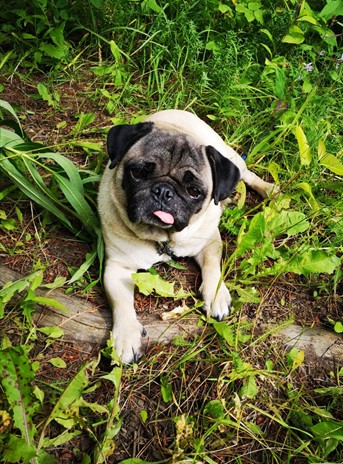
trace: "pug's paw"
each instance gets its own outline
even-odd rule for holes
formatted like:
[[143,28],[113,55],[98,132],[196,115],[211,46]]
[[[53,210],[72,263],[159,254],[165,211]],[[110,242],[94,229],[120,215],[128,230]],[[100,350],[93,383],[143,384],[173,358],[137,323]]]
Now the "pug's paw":
[[122,324],[115,324],[112,331],[114,343],[117,353],[120,358],[124,364],[130,364],[134,362],[137,362],[142,355],[142,342],[141,338],[146,335],[146,331],[144,327],[136,320]]
[[204,308],[207,314],[208,315],[220,321],[222,320],[230,314],[232,303],[231,294],[223,282],[219,289],[212,298],[208,298],[208,295],[206,295],[206,289],[204,285],[202,291],[202,292],[205,303]]
[[267,198],[273,196],[277,196],[280,194],[281,190],[279,186],[275,184],[267,182],[264,182],[265,185],[264,190],[263,198]]

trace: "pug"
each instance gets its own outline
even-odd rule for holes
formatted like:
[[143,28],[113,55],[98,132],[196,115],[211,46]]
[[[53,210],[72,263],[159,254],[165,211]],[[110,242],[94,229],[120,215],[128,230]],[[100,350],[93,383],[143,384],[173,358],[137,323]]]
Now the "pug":
[[137,362],[142,353],[142,339],[147,333],[137,318],[134,307],[134,287],[131,275],[140,269],[147,269],[157,262],[165,262],[178,257],[193,257],[201,269],[202,281],[200,289],[206,315],[221,320],[230,314],[231,296],[222,278],[221,267],[222,243],[218,227],[224,204],[240,179],[255,190],[263,197],[267,197],[278,190],[275,185],[264,181],[248,169],[242,157],[224,142],[212,128],[192,113],[180,110],[166,110],[151,115],[143,122],[132,125],[117,125],[108,131],[107,146],[110,160],[102,176],[99,188],[98,205],[106,251],[106,257],[103,281],[108,302],[113,312],[113,338],[116,350],[123,363]]

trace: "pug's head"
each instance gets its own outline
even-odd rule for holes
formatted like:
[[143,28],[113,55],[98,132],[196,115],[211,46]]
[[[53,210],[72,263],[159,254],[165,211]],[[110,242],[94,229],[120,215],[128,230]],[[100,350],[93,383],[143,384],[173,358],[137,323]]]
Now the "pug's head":
[[145,122],[133,125],[122,125],[113,127],[108,134],[107,146],[111,162],[109,168],[116,169],[116,187],[123,190],[128,218],[133,224],[152,226],[173,231],[182,231],[191,221],[193,216],[200,214],[212,200],[217,204],[229,196],[240,178],[240,173],[237,167],[229,160],[223,156],[214,147],[200,145],[191,137],[173,130],[157,128],[153,122]]

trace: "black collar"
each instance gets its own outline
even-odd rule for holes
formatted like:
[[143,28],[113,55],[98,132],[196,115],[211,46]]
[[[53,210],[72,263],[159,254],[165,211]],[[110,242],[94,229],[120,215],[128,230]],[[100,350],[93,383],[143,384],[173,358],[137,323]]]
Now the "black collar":
[[174,254],[172,250],[169,246],[168,242],[156,242],[156,248],[159,255],[167,254],[173,260],[177,258],[175,254]]

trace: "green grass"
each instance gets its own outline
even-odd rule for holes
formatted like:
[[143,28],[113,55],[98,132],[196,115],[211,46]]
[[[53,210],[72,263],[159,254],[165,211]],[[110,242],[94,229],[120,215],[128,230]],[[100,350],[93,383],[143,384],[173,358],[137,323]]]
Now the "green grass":
[[[341,27],[343,19],[343,2],[250,1],[220,2],[215,0],[166,2],[150,0],[129,2],[104,0],[60,4],[38,0],[29,5],[16,1],[16,11],[4,12],[0,28],[0,201],[0,227],[4,242],[0,244],[2,257],[30,255],[32,272],[28,276],[0,289],[1,356],[0,425],[0,459],[4,462],[52,463],[62,447],[72,451],[74,462],[90,463],[115,462],[110,456],[118,451],[127,418],[134,411],[141,432],[151,440],[126,464],[148,462],[265,463],[341,463],[343,439],[342,415],[343,369],[335,365],[312,377],[301,350],[287,350],[275,335],[279,328],[260,323],[265,304],[275,290],[277,311],[288,310],[282,288],[308,289],[317,300],[339,305],[343,227],[341,177],[343,173],[342,150],[343,65]],[[60,307],[59,302],[39,296],[36,291],[43,281],[44,264],[29,249],[33,234],[23,231],[26,211],[34,208],[41,224],[33,237],[40,246],[57,230],[90,244],[80,268],[70,270],[69,280],[58,279],[49,286],[63,286],[66,292],[83,289],[88,295],[100,280],[104,251],[96,210],[96,189],[104,158],[104,132],[114,123],[138,121],[153,110],[176,108],[193,110],[215,128],[233,147],[246,156],[249,168],[280,185],[284,194],[268,202],[250,202],[242,185],[237,206],[226,210],[220,227],[227,244],[223,260],[223,275],[234,297],[234,313],[227,322],[206,321],[199,315],[200,333],[191,340],[177,338],[170,347],[152,348],[141,364],[123,369],[110,348],[101,351],[101,356],[69,370],[62,356],[54,356],[63,333],[60,328],[38,329],[32,317],[37,303]],[[33,113],[7,95],[10,79],[17,79],[33,91],[31,98],[37,100],[49,138],[49,143],[32,141],[27,134]],[[325,324],[340,333],[343,319],[337,310],[335,318],[323,315]],[[67,83],[81,91],[74,102],[63,94]],[[48,362],[56,377],[47,382],[44,376]],[[82,453],[79,438],[85,436],[91,445]],[[289,325],[292,316],[288,313],[278,325]]]

